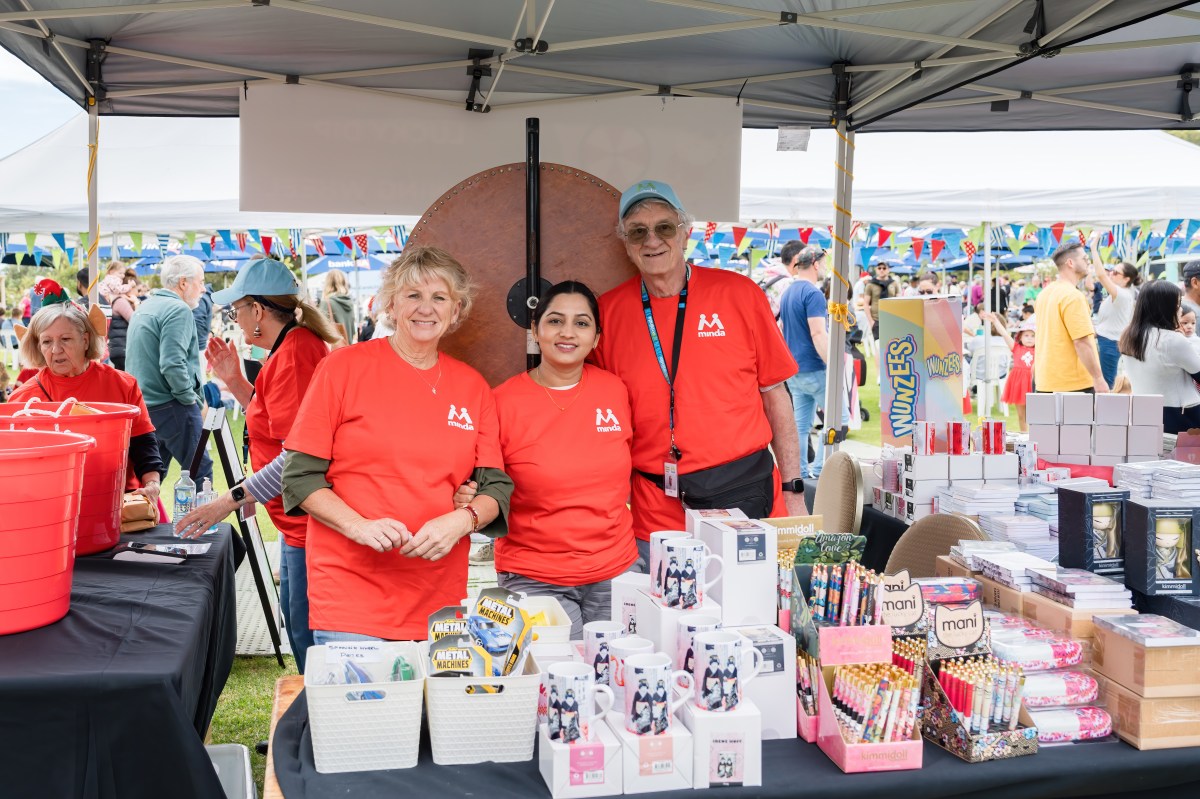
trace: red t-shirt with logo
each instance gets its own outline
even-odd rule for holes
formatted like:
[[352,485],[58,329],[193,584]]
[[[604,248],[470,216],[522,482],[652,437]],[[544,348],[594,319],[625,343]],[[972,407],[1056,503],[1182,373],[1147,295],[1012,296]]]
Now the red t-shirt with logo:
[[632,425],[627,388],[620,378],[589,364],[576,388],[561,391],[540,386],[523,372],[498,387],[495,392],[505,470],[515,483],[508,519],[508,534],[495,542],[496,571],[516,573],[549,584],[574,586],[607,580],[627,570],[638,558],[627,501],[631,468]]
[[[767,447],[773,437],[759,390],[780,384],[798,371],[761,289],[743,275],[715,269],[691,267],[679,366],[675,382],[675,441],[682,453],[678,472],[684,474],[726,463]],[[620,377],[629,388],[635,432],[632,452],[634,469],[662,475],[670,446],[669,408],[671,395],[653,348],[641,302],[641,277],[634,277],[600,297],[601,317],[606,331],[596,352],[596,363]],[[680,501],[637,474],[632,485],[634,531],[644,541],[655,530],[681,529],[685,519]],[[668,369],[671,363],[679,297],[650,297],[650,304]],[[773,515],[786,515],[777,472]]]
[[[287,438],[287,448],[332,461],[326,475],[335,493],[365,519],[394,518],[416,533],[426,521],[453,510],[453,494],[477,467],[502,467],[495,403],[489,386],[477,371],[443,353],[434,369],[419,372],[394,352],[387,339],[378,339],[333,351],[318,367]],[[470,539],[464,536],[445,558],[435,561],[401,555],[396,550],[378,554],[309,517],[305,552],[309,578],[310,624],[313,629],[359,633],[394,640],[421,640],[426,637],[428,616],[437,609],[458,603],[465,597]]]
[[[274,353],[267,359],[255,381],[255,394],[246,412],[246,423],[249,435],[251,463],[255,470],[262,469],[280,453],[317,366],[329,354],[329,347],[321,338],[307,328],[297,327],[290,330]],[[283,509],[282,499],[278,497],[265,504],[269,516],[288,544],[295,547],[304,547],[307,521],[305,516],[287,516]]]

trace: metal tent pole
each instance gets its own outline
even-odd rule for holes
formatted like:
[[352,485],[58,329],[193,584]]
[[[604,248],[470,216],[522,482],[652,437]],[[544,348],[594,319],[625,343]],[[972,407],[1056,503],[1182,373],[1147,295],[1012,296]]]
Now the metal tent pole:
[[854,134],[843,119],[838,124],[836,130],[839,138],[835,178],[835,217],[833,249],[833,278],[830,282],[830,306],[833,318],[830,322],[823,444],[828,447],[827,454],[838,449],[836,437],[831,441],[830,432],[840,432],[846,404],[845,371],[845,327],[838,317],[842,312],[850,319],[848,281],[851,252],[850,233],[852,224],[851,211],[853,178]]
[[[987,418],[991,412],[991,382],[992,353],[990,344],[991,338],[991,322],[986,322],[982,325],[984,336],[984,367],[983,396],[980,400],[980,418]],[[984,286],[983,297],[985,314],[992,310],[990,283],[992,276],[991,230],[990,222],[983,222],[984,247]]]
[[87,180],[88,204],[88,244],[87,253],[88,285],[87,289],[89,304],[95,304],[98,300],[99,248],[98,195],[98,104],[95,97],[88,97],[88,150],[89,154]]

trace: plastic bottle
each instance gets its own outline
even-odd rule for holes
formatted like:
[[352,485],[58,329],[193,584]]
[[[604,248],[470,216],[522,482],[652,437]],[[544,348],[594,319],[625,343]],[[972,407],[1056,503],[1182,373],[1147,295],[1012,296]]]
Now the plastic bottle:
[[194,509],[196,505],[196,485],[190,476],[189,470],[183,470],[178,481],[174,485],[174,494],[173,529],[174,533],[174,523],[180,520]]
[[[217,493],[212,487],[211,479],[205,478],[202,483],[201,490],[197,496],[196,505],[198,507],[211,503],[217,499]],[[206,534],[214,533],[218,530],[215,523],[207,529]]]

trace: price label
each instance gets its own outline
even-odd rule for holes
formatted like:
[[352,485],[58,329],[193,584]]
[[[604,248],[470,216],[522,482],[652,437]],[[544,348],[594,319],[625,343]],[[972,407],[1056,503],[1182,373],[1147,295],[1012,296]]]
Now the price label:
[[737,559],[739,564],[760,562],[766,560],[766,542],[765,535],[761,533],[737,535]]
[[573,786],[604,784],[605,778],[604,746],[586,745],[573,745],[569,755],[570,783]]
[[639,776],[654,776],[674,773],[674,765],[673,742],[669,736],[651,736],[642,738],[639,742]]

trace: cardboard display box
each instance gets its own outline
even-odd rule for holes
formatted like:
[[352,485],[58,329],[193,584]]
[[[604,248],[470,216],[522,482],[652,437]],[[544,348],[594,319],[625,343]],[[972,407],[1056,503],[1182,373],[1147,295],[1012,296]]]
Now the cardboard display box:
[[744,698],[754,704],[761,712],[761,736],[763,740],[794,739],[798,731],[795,707],[797,678],[796,669],[796,639],[776,626],[756,625],[734,627],[727,624],[725,628],[740,633],[763,655],[763,664],[759,673],[743,687]]
[[[722,606],[710,597],[706,596],[702,604],[692,609],[685,610],[664,607],[658,598],[654,597],[647,590],[638,592],[636,596],[637,607],[638,635],[648,639],[655,643],[657,651],[666,653],[675,658],[680,618],[685,615],[713,616],[725,622]],[[771,577],[772,582],[767,586],[774,590],[776,574],[773,569]]]
[[1026,396],[1026,418],[1029,425],[1056,426],[1062,422],[1061,395],[1045,393],[1031,393]]
[[977,574],[948,556],[937,556],[935,563],[935,577],[955,577],[976,578]]
[[924,710],[920,717],[923,736],[969,763],[975,763],[1037,754],[1039,748],[1038,733],[1024,707],[1020,708],[1017,729],[970,734],[962,722],[962,718],[954,710],[934,671],[936,661],[926,663],[924,671]]
[[1032,592],[1022,592],[980,575],[973,576],[981,585],[981,598],[984,604],[997,608],[1002,611],[1016,615],[1021,615],[1023,611],[1024,599],[1032,595]]
[[1108,394],[1097,394],[1094,398],[1094,416],[1096,425],[1110,425],[1126,427],[1130,424],[1130,411],[1132,403],[1130,395],[1110,393]]
[[714,712],[697,708],[693,702],[688,702],[681,708],[679,716],[692,734],[693,746],[692,779],[694,788],[738,786],[752,787],[762,785],[762,738],[763,716],[752,700],[744,699],[733,711]]
[[1061,422],[1065,425],[1092,425],[1094,418],[1094,394],[1079,392],[1062,392],[1060,396],[1061,410]]
[[1084,569],[1103,574],[1121,573],[1124,568],[1124,507],[1130,491],[1095,485],[1062,486],[1058,491],[1059,503],[1059,562],[1062,566]]
[[901,447],[910,443],[915,421],[941,422],[962,420],[963,372],[961,298],[936,296],[925,298],[892,298],[881,300],[879,308],[879,359],[883,442]]
[[724,521],[744,519],[748,518],[744,512],[737,508],[729,509],[694,509],[685,507],[685,531],[695,537],[701,525],[708,521]]
[[[743,519],[715,520],[709,519],[698,526],[697,538],[703,541],[723,562],[721,574],[715,584],[708,589],[708,595],[724,609],[723,621],[727,624],[773,624],[777,617],[778,601],[778,531],[776,527],[756,520]],[[704,581],[703,574],[697,578]]]
[[641,592],[650,592],[650,575],[643,573],[625,572],[611,579],[610,618],[621,623],[624,627],[627,635],[639,635],[637,612],[637,597]]
[[1117,682],[1135,694],[1150,698],[1173,697],[1200,697],[1200,645],[1160,647],[1147,647],[1108,629],[1102,625],[1095,625],[1093,645],[1093,668],[1102,675]]
[[1125,580],[1130,587],[1150,596],[1161,595],[1200,596],[1200,569],[1194,537],[1200,528],[1200,509],[1179,501],[1144,499],[1130,499],[1126,504],[1125,559]]
[[895,742],[869,743],[847,743],[837,722],[831,696],[834,671],[831,667],[825,667],[823,677],[818,686],[818,746],[844,773],[908,770],[921,768],[923,761],[923,746],[920,725],[915,725],[910,740]]
[[1106,681],[1102,690],[1107,711],[1113,720],[1113,728],[1117,735],[1131,745],[1141,750],[1188,747],[1200,745],[1200,697],[1185,697],[1147,698],[1138,695],[1114,681]]
[[1023,594],[1021,613],[1026,617],[1050,629],[1066,632],[1070,637],[1078,639],[1091,639],[1094,635],[1093,616],[1098,615],[1120,615],[1137,614],[1136,610],[1129,608],[1097,609],[1076,609],[1059,603],[1050,598],[1034,592]]
[[539,769],[553,799],[577,799],[618,794],[623,790],[623,768],[620,743],[607,724],[600,718],[591,725],[595,732],[593,741],[570,745],[550,740],[546,725],[541,725],[538,751]]
[[666,734],[639,736],[626,731],[621,713],[611,712],[605,717],[610,730],[621,744],[623,793],[632,794],[692,788],[693,736],[677,715]]

